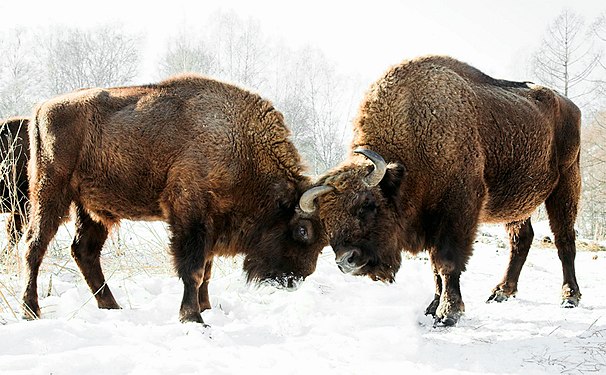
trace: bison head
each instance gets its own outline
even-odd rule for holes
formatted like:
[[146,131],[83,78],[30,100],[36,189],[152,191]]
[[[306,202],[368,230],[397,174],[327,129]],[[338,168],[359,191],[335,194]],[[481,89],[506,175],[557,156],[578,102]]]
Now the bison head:
[[248,252],[243,265],[247,275],[248,281],[256,281],[291,290],[295,290],[307,276],[314,272],[320,252],[328,243],[326,233],[319,218],[314,215],[304,212],[298,207],[297,203],[304,189],[281,186],[279,194],[270,193],[279,199],[274,200],[275,206],[270,209],[271,214],[263,214],[259,212],[258,220],[254,223],[248,246],[252,251]]
[[319,217],[324,225],[332,247],[335,253],[338,266],[342,272],[357,275],[367,275],[374,280],[392,282],[401,264],[401,245],[398,240],[399,223],[397,219],[400,208],[399,189],[404,173],[403,165],[393,163],[388,166],[381,156],[371,150],[359,149],[353,152],[366,156],[372,163],[352,163],[332,171],[319,180],[318,186],[307,191],[301,198],[300,206],[306,213],[313,213]]

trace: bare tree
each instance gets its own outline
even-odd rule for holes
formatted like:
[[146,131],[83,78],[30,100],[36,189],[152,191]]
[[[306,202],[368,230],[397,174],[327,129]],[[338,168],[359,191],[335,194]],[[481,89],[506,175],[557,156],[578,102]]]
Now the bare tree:
[[349,122],[348,103],[344,99],[343,94],[351,91],[345,78],[337,74],[334,67],[319,50],[309,47],[294,51],[281,47],[273,57],[276,62],[271,91],[277,107],[283,112],[293,134],[292,140],[310,165],[312,173],[320,173],[334,166],[344,159],[346,151],[345,139],[349,128]]
[[336,75],[334,67],[327,63],[323,55],[316,50],[308,50],[302,56],[305,64],[308,101],[313,110],[312,123],[312,134],[316,153],[314,169],[316,173],[322,172],[337,164],[344,158],[346,147],[344,140],[345,134],[339,124],[344,124],[346,120],[339,116],[338,107],[340,103],[339,91],[342,83]]
[[[601,15],[597,17],[593,24],[591,26],[591,30],[598,40],[602,42],[602,43],[606,43],[606,13],[602,13]],[[600,66],[606,71],[606,66],[603,61],[599,61]]]
[[206,23],[200,29],[190,28],[184,29],[174,38],[170,40],[166,51],[161,58],[159,71],[163,76],[181,72],[196,72],[213,76],[233,83],[242,85],[254,90],[259,90],[266,84],[271,52],[268,41],[262,32],[258,21],[251,18],[245,20],[241,18],[234,12],[226,12],[220,11],[211,15]]
[[547,28],[542,45],[533,57],[533,69],[537,78],[544,84],[558,90],[564,95],[574,100],[583,108],[591,99],[587,96],[594,92],[595,86],[588,83],[588,78],[599,63],[601,54],[595,50],[592,40],[585,31],[584,22],[582,18],[570,10],[564,10]]
[[582,137],[582,151],[581,160],[583,175],[583,179],[582,202],[579,221],[584,234],[598,240],[602,240],[606,239],[606,112],[602,111],[595,116],[588,124],[584,126]]
[[243,20],[233,12],[219,12],[213,16],[210,25],[211,34],[208,38],[208,44],[215,52],[215,57],[221,69],[219,74],[221,78],[244,85],[250,88],[257,89],[263,85],[266,80],[266,66],[268,65],[269,45],[260,28],[259,22],[252,19]]
[[313,130],[311,124],[313,115],[313,109],[305,98],[305,94],[306,90],[303,81],[305,76],[304,67],[300,64],[300,60],[294,51],[283,45],[278,45],[273,49],[272,58],[273,64],[267,90],[277,108],[283,113],[292,133],[291,138],[299,150],[305,155],[314,151],[312,136]]
[[[597,39],[603,51],[606,46],[606,13],[602,13],[594,22],[591,26],[591,30],[593,34]],[[606,102],[606,80],[604,77],[606,73],[606,64],[602,58],[598,63],[600,67],[601,77],[596,78],[595,81],[598,91],[598,96],[602,99],[601,103],[603,107]]]
[[30,36],[24,29],[13,29],[8,32],[5,38],[0,41],[0,88],[0,118],[6,118],[10,116],[23,115],[29,115],[32,106],[39,99],[38,94],[37,70],[31,54]]
[[350,102],[344,99],[345,95],[353,91],[349,81],[336,73],[335,68],[318,49],[308,48],[298,50],[267,39],[254,19],[243,20],[234,13],[219,13],[213,15],[203,30],[182,32],[177,39],[173,40],[160,62],[159,72],[166,75],[182,71],[200,72],[241,85],[272,98],[276,107],[283,113],[292,133],[292,139],[314,173],[319,173],[339,163],[343,158],[346,151],[345,139],[348,135]]
[[87,31],[75,28],[63,29],[53,29],[42,41],[42,48],[41,65],[45,71],[45,87],[47,95],[51,96],[81,88],[92,87],[105,87],[129,84],[137,73],[140,59],[139,46],[140,36],[126,33],[118,25],[103,25]]
[[192,72],[208,75],[212,75],[218,73],[220,69],[214,53],[206,46],[205,42],[198,38],[194,37],[182,30],[177,37],[170,39],[168,47],[161,59],[160,64],[159,71],[162,77],[165,77],[179,73]]

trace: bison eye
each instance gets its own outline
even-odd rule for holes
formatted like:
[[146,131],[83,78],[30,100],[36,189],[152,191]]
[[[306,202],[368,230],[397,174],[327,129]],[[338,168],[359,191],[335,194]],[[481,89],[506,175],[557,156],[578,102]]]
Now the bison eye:
[[307,241],[309,236],[308,233],[307,229],[305,226],[301,225],[299,226],[297,226],[294,233],[296,239],[300,240],[301,241]]
[[373,202],[367,202],[359,208],[357,214],[358,218],[365,219],[376,212],[377,208],[376,204]]

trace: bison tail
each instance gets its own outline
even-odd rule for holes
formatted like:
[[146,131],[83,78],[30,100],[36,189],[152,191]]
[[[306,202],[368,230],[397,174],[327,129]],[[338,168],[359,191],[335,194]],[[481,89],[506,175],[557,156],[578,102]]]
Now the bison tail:
[[39,158],[41,154],[41,150],[40,121],[41,107],[40,105],[36,107],[33,120],[33,123],[29,126],[28,131],[30,147],[30,155],[28,166],[28,176],[31,182],[32,181],[37,179],[37,169],[40,162]]

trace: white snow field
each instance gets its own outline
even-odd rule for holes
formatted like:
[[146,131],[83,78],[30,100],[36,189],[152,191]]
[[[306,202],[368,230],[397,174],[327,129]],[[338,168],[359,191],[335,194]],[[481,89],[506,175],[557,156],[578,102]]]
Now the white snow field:
[[[560,309],[561,267],[554,247],[535,241],[521,275],[517,298],[501,303],[485,304],[491,290],[500,280],[508,261],[507,241],[502,227],[485,227],[479,234],[474,253],[461,280],[466,313],[455,328],[433,328],[432,319],[422,314],[434,295],[432,273],[426,256],[406,257],[394,283],[389,285],[342,274],[336,267],[331,248],[326,248],[319,260],[317,270],[294,292],[247,285],[241,269],[241,260],[224,258],[216,263],[210,290],[212,309],[202,314],[208,328],[192,323],[182,324],[177,320],[183,285],[174,275],[166,248],[166,233],[162,224],[144,224],[125,222],[108,242],[103,255],[105,276],[122,310],[100,310],[69,254],[70,226],[63,228],[44,261],[39,283],[42,319],[35,321],[21,320],[18,308],[22,284],[15,266],[0,276],[0,374],[282,374],[357,374],[402,373],[477,374],[606,373],[606,252],[578,251],[577,256],[577,276],[583,295],[580,306],[574,309]],[[541,239],[541,232],[537,227],[535,239]]]

